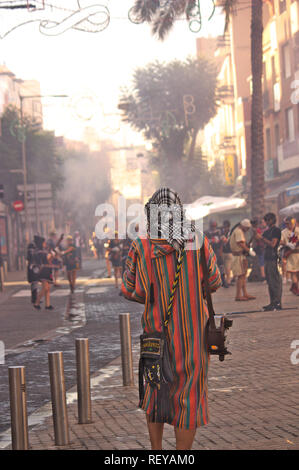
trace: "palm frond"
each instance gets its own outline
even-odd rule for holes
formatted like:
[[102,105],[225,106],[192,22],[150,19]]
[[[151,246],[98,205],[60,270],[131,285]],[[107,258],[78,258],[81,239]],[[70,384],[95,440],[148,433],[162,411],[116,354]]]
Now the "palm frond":
[[225,20],[224,33],[226,33],[227,32],[230,21],[231,16],[235,13],[236,5],[238,2],[238,0],[221,0],[221,2],[217,4],[222,7],[223,12],[225,16]]

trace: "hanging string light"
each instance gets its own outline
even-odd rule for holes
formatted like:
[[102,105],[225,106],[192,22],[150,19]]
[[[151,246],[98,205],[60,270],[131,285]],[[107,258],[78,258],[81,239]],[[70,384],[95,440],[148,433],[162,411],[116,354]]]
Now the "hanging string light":
[[[175,16],[175,0],[141,0],[130,9],[127,17],[111,17],[109,9],[106,5],[95,4],[82,7],[79,0],[74,1],[73,9],[68,1],[68,7],[61,1],[56,3],[45,0],[11,0],[9,1],[1,1],[0,6],[0,10],[9,12],[11,10],[18,10],[23,12],[23,17],[19,24],[13,26],[0,37],[1,40],[17,28],[30,23],[38,22],[40,32],[45,35],[50,36],[56,36],[63,33],[69,29],[73,29],[85,32],[96,33],[103,31],[109,26],[111,19],[120,20],[128,20],[136,25],[152,19],[156,12],[161,11],[165,13],[169,12],[173,15],[174,21],[189,21],[189,30],[197,34],[202,26],[202,14],[200,0],[189,0],[188,6],[185,12],[185,19],[180,15]],[[216,9],[215,0],[210,0],[212,7],[212,12],[208,18],[208,22],[212,17]],[[25,10],[30,14],[30,19],[23,21]],[[59,19],[52,17],[55,12],[59,13]],[[50,10],[51,14],[48,16]]]

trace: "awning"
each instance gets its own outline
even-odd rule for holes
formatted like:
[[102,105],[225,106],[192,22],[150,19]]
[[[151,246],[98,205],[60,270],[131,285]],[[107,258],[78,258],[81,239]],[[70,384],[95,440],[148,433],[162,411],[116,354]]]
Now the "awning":
[[284,208],[279,211],[279,214],[286,217],[289,216],[295,215],[295,214],[299,213],[299,202],[298,202]]
[[274,189],[268,194],[266,194],[265,199],[267,200],[272,199],[276,199],[279,195],[281,193],[286,192],[287,196],[292,196],[299,193],[299,181],[297,181],[298,175],[295,180],[295,178],[292,178],[294,179],[290,181],[290,180],[278,186]]
[[186,210],[186,215],[188,219],[198,220],[207,216],[213,213],[219,213],[228,211],[244,207],[246,203],[245,199],[241,198],[231,197],[227,198],[223,197],[207,196],[203,196],[191,204],[184,206]]
[[287,196],[293,196],[299,194],[299,181],[296,182],[290,186],[286,188],[286,192]]

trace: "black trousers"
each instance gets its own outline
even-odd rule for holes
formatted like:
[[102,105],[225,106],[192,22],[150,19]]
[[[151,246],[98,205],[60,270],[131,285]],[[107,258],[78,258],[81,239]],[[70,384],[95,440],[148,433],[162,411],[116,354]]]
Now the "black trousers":
[[281,303],[282,291],[282,279],[278,269],[277,261],[275,260],[271,261],[265,260],[265,274],[268,286],[269,293],[270,299],[270,303],[274,305],[274,304]]

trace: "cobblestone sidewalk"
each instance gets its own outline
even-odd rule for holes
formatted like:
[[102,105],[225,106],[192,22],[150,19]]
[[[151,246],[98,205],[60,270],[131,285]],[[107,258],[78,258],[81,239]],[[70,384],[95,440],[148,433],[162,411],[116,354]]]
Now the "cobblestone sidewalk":
[[[233,353],[221,363],[215,357],[211,358],[209,374],[209,391],[210,425],[198,429],[193,450],[214,449],[299,449],[299,364],[291,362],[291,354],[295,352],[291,347],[292,342],[299,339],[299,316],[298,299],[285,289],[283,300],[284,310],[280,312],[260,312],[261,305],[267,304],[266,285],[254,283],[249,286],[251,292],[263,301],[234,302],[233,288],[220,290],[215,297],[216,311],[230,313],[234,323],[230,335],[230,349]],[[92,382],[92,401],[93,423],[86,425],[77,424],[76,388],[71,389],[68,393],[68,409],[70,432],[70,443],[66,449],[102,449],[107,450],[150,449],[144,414],[137,406],[138,400],[137,377],[138,347],[136,344],[133,351],[135,374],[135,387],[122,387],[122,381],[120,357],[93,375]],[[50,405],[46,405],[31,416],[29,437],[31,449],[56,449],[53,438],[53,428]],[[164,449],[175,449],[173,427],[165,425]]]

